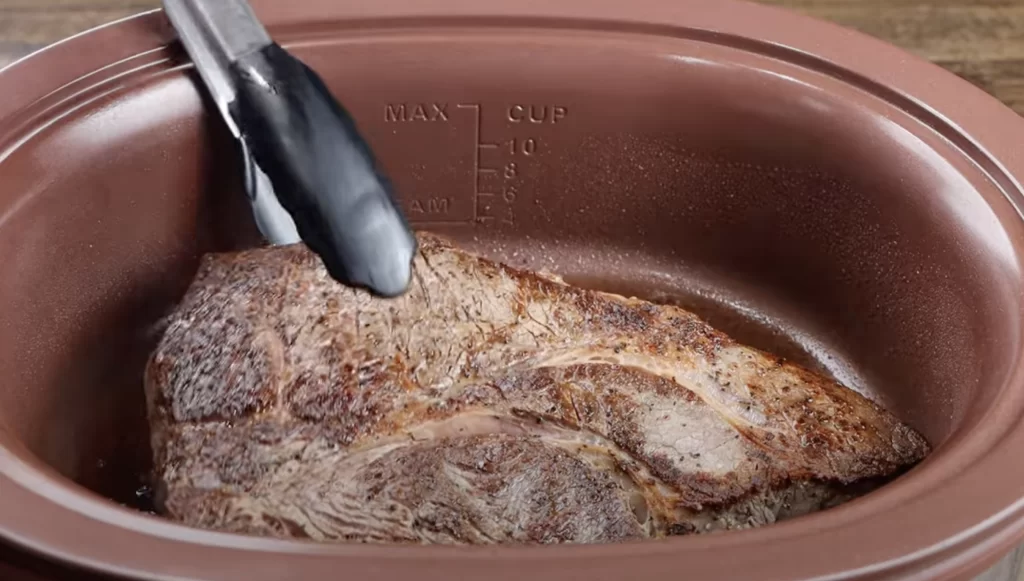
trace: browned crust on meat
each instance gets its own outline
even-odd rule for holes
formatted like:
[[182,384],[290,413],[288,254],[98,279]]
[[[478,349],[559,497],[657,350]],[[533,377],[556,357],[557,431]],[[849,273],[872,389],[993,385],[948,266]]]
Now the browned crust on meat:
[[[298,246],[207,257],[151,361],[146,380],[158,476],[166,490],[168,515],[200,526],[283,536],[429,542],[578,542],[652,536],[762,524],[825,506],[849,495],[847,485],[884,478],[919,461],[929,450],[922,437],[868,399],[830,380],[733,341],[684,309],[575,288],[463,252],[438,237],[421,234],[413,288],[399,300],[380,300],[333,283],[310,251]],[[556,484],[566,491],[560,503],[570,517],[544,518],[531,508],[527,533],[498,534],[491,505],[446,512],[440,525],[415,512],[431,498],[428,485],[410,479],[404,496],[378,490],[365,503],[385,498],[418,517],[390,520],[382,507],[383,528],[364,523],[372,509],[329,509],[328,525],[307,514],[316,504],[292,469],[328,497],[369,493],[339,482],[375,462],[398,474],[402,465],[431,466],[418,471],[434,481],[488,449],[508,481],[532,470],[526,456],[567,477]],[[480,470],[460,475],[462,485],[480,494],[495,495]],[[570,502],[571,492],[591,481],[591,504]],[[303,458],[310,455],[336,467],[310,471]],[[593,520],[598,509],[616,522]]]

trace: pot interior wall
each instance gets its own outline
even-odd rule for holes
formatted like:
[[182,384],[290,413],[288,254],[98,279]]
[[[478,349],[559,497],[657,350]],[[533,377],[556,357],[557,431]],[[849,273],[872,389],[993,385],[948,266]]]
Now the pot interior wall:
[[[342,42],[308,42],[294,50],[320,73],[359,120],[417,227],[445,233],[514,264],[556,271],[581,284],[686,305],[741,340],[815,366],[879,400],[939,445],[994,402],[1019,346],[1017,290],[1011,284],[1015,260],[1005,230],[990,206],[1002,199],[996,187],[952,145],[902,110],[837,79],[783,61],[712,43],[680,40],[674,53],[649,47],[641,36],[436,31],[413,34],[359,33]],[[140,374],[159,331],[159,320],[183,293],[202,253],[250,246],[258,242],[239,186],[236,150],[217,119],[205,114],[189,71],[175,70],[136,76],[118,90],[85,92],[48,115],[65,115],[8,151],[0,166],[0,379],[0,444],[21,447],[66,476],[121,502],[143,505],[149,451]]]

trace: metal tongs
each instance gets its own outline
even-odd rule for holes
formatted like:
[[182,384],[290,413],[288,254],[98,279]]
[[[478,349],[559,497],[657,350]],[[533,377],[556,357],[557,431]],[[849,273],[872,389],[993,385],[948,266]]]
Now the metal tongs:
[[322,260],[331,276],[344,284],[364,288],[378,295],[390,297],[404,293],[411,279],[411,261],[416,248],[415,238],[365,140],[361,137],[351,116],[331,95],[318,75],[272,40],[245,0],[163,0],[164,9],[225,122],[241,146],[245,184],[257,225],[270,244],[290,244],[303,240]]

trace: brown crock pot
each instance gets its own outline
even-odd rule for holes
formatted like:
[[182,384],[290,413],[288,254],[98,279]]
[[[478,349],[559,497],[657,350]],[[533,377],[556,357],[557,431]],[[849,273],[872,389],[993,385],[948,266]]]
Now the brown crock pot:
[[145,512],[148,441],[140,377],[159,320],[182,294],[203,253],[258,243],[240,188],[238,156],[220,121],[210,112],[161,12],[145,14],[75,37],[0,72],[0,531],[11,568],[37,567],[36,579],[57,575],[55,567],[149,580],[410,579],[611,579],[790,580],[969,579],[1024,537],[1024,372],[1022,361],[1024,120],[965,81],[876,40],[778,9],[723,0],[427,0],[263,0],[253,4],[276,38],[316,69],[357,118],[419,228],[442,232],[511,263],[554,270],[581,284],[687,305],[742,340],[816,366],[882,402],[927,437],[936,450],[924,463],[878,491],[835,509],[754,530],[601,546],[475,547],[330,545],[255,538],[189,529]]

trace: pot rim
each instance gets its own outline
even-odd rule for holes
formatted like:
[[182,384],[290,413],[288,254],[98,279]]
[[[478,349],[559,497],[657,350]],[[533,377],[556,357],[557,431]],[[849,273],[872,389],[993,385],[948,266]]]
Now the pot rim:
[[[256,538],[192,529],[120,507],[69,482],[44,465],[0,430],[0,537],[32,550],[92,569],[144,579],[333,578],[342,565],[350,575],[368,579],[452,575],[518,578],[524,566],[539,578],[563,577],[567,569],[592,579],[616,579],[640,571],[675,575],[684,564],[694,577],[713,579],[741,578],[745,572],[776,562],[766,579],[889,579],[911,574],[952,576],[976,569],[983,560],[1024,537],[1024,465],[1017,460],[1024,445],[1024,363],[1018,358],[1004,387],[1000,405],[980,421],[994,429],[967,434],[903,478],[873,494],[830,511],[755,530],[642,543],[548,547],[407,547],[321,544]],[[1024,176],[1024,150],[1016,142],[1014,129],[1024,134],[1024,119],[989,95],[936,66],[871,37],[775,8],[730,0],[634,0],[627,5],[611,0],[551,4],[543,0],[483,3],[466,0],[378,0],[370,4],[316,0],[294,3],[252,0],[263,21],[287,38],[289,31],[341,21],[408,23],[416,19],[434,22],[499,19],[531,26],[547,21],[561,27],[688,34],[783,57],[845,81],[899,106],[949,139],[999,184],[1019,221],[1024,199],[1016,176]],[[54,102],[141,69],[169,66],[174,35],[158,9],[74,36],[0,70],[0,84],[12,89],[0,94],[0,134],[8,134],[44,117]],[[54,72],[44,78],[31,72],[43,68]],[[1014,248],[1024,248],[1024,239],[1014,238]],[[975,495],[963,503],[965,489]]]

